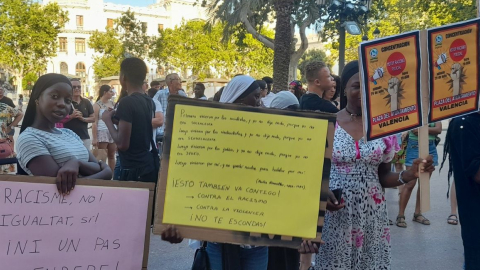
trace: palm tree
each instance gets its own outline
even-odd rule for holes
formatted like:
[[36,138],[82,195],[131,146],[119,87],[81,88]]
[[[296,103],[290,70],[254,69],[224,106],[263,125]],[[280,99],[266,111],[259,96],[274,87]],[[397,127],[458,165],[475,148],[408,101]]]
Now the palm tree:
[[[274,91],[285,90],[289,80],[295,79],[298,62],[301,57],[308,47],[308,40],[305,32],[306,28],[312,25],[317,17],[319,12],[315,0],[213,0],[208,2],[205,0],[203,4],[207,6],[210,15],[209,24],[212,25],[218,22],[223,23],[225,40],[237,30],[240,24],[243,29],[265,45],[267,47],[274,50],[274,58],[273,65]],[[273,21],[275,19],[275,39],[264,36],[260,33],[261,28]],[[298,49],[295,49],[295,39],[294,35],[296,28],[299,30],[300,40],[301,43]]]

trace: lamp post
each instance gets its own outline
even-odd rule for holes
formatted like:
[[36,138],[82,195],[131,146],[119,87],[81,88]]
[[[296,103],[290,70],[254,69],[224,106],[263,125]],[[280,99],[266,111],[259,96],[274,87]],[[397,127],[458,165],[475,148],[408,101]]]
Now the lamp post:
[[325,8],[327,11],[327,20],[334,21],[338,21],[337,25],[339,33],[339,75],[342,72],[345,65],[346,35],[347,32],[352,35],[360,35],[362,32],[358,24],[362,22],[361,18],[365,18],[371,7],[373,0],[317,0],[317,5],[321,8]]

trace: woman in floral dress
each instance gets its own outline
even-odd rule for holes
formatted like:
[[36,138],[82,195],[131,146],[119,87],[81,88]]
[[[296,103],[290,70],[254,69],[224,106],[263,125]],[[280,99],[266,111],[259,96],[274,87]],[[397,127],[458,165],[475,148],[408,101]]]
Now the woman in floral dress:
[[382,188],[395,187],[414,180],[418,177],[419,164],[424,163],[423,171],[430,172],[434,170],[431,155],[427,160],[417,159],[410,170],[397,173],[391,172],[390,162],[399,148],[395,136],[388,137],[366,142],[363,135],[359,69],[358,60],[350,63],[343,69],[341,91],[347,98],[346,107],[337,114],[337,120],[330,178],[330,189],[334,190],[339,188],[343,189],[343,198],[346,207],[336,212],[327,212],[321,238],[326,243],[320,247],[320,251],[317,257],[316,269],[328,270],[332,269],[373,270],[390,269],[391,263],[390,246],[390,233],[386,202]]

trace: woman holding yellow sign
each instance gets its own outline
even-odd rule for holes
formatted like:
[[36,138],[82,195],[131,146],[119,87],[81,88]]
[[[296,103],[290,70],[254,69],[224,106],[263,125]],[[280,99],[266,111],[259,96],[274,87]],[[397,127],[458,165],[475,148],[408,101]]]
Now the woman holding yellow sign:
[[418,176],[419,164],[424,163],[424,171],[431,173],[434,169],[431,155],[427,160],[416,159],[410,169],[397,173],[391,172],[391,161],[399,148],[395,136],[391,136],[366,142],[364,137],[361,101],[361,87],[358,60],[345,65],[342,75],[341,92],[347,96],[347,104],[337,115],[337,122],[333,148],[332,164],[330,178],[330,190],[342,189],[345,208],[335,212],[327,211],[322,233],[325,244],[321,246],[315,269],[372,269],[390,269],[391,265],[389,222],[385,198],[382,188],[394,187],[416,180]]

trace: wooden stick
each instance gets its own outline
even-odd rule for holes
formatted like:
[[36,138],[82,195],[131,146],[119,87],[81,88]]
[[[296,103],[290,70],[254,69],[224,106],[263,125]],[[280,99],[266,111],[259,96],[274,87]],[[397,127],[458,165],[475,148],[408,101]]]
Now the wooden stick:
[[[426,29],[420,33],[420,44],[422,53],[421,90],[421,94],[423,113],[422,117],[423,119],[423,126],[419,130],[418,135],[419,157],[425,159],[429,154],[429,135],[428,116],[430,99],[429,98],[429,88],[428,83],[429,79],[428,56],[428,50],[427,39],[428,37]],[[420,207],[422,214],[430,210],[430,177],[429,173],[419,173]],[[423,169],[423,165],[421,165],[419,170]]]

